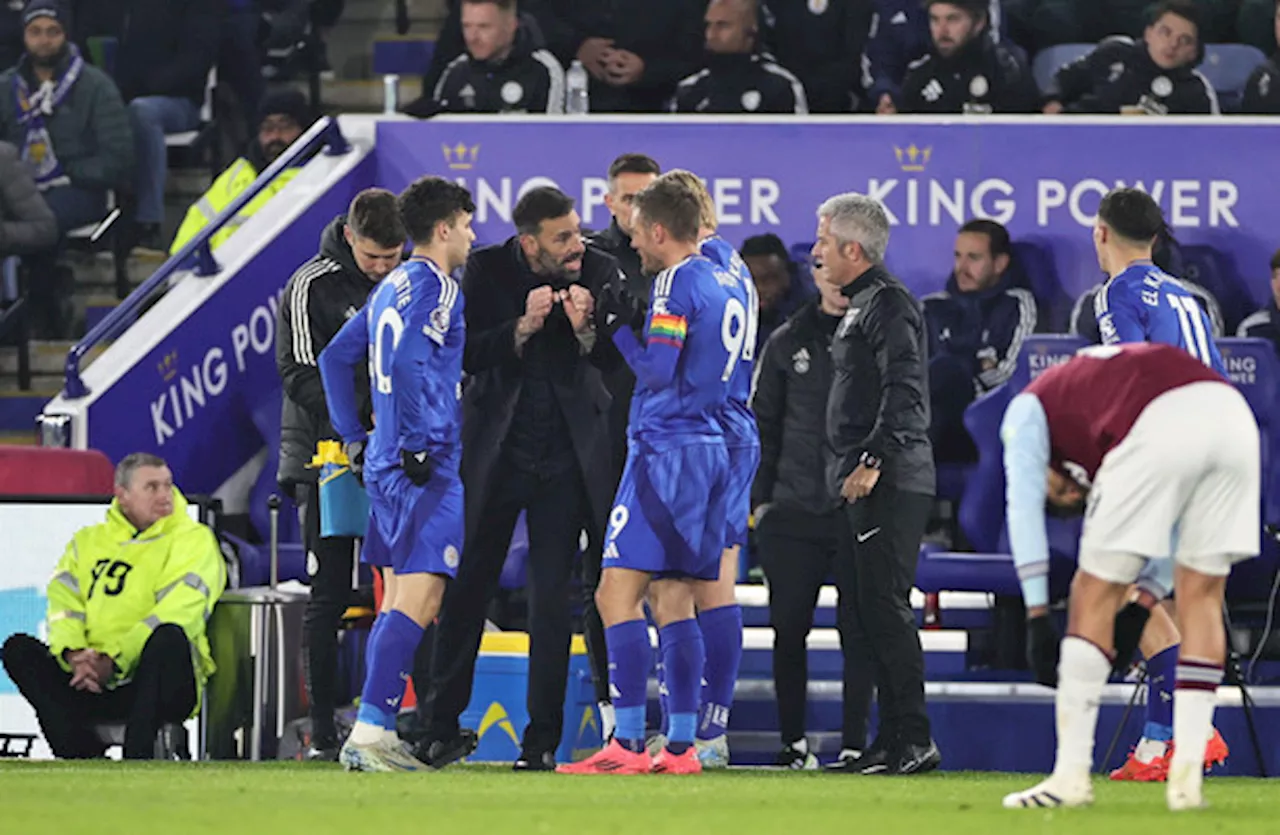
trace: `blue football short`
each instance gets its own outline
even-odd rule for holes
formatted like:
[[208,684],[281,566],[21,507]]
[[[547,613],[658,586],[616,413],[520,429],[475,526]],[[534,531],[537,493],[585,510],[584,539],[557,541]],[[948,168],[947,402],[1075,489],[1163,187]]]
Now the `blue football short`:
[[603,568],[626,568],[648,573],[656,577],[681,577],[708,580],[717,579],[724,542],[728,477],[728,454],[722,440],[715,438],[657,450],[640,442],[632,442],[610,517],[603,559]]
[[465,518],[463,484],[457,472],[437,472],[425,486],[415,486],[399,469],[386,473],[380,480],[368,484],[370,515],[368,530],[363,546],[362,561],[373,566],[392,568],[396,574],[430,573],[450,577],[456,576],[463,546]]

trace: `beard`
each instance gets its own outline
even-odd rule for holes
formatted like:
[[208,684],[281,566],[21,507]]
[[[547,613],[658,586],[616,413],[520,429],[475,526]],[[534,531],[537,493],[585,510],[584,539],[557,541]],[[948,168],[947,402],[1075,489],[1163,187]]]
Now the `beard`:
[[279,140],[273,140],[265,145],[263,148],[264,155],[268,163],[273,162],[289,147],[283,142]]
[[41,56],[34,53],[29,53],[30,59],[33,66],[37,68],[46,70],[56,68],[69,51],[65,43],[63,47],[55,52],[45,56]]

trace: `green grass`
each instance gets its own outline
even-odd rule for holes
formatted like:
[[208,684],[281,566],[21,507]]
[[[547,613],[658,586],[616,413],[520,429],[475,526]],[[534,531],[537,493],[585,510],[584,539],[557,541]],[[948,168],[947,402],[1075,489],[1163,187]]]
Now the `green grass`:
[[914,778],[864,778],[808,773],[737,771],[689,777],[569,777],[547,774],[516,774],[496,768],[457,767],[436,774],[346,775],[333,766],[286,763],[123,764],[107,763],[0,763],[0,832],[22,835],[77,832],[147,835],[154,833],[310,834],[435,835],[439,833],[555,833],[591,835],[760,832],[793,835],[836,833],[951,835],[1010,833],[1216,833],[1265,833],[1280,830],[1280,783],[1215,777],[1207,784],[1210,811],[1172,815],[1165,811],[1163,785],[1095,783],[1096,806],[1085,810],[1010,811],[999,808],[1003,794],[1030,786],[1034,777],[954,772]]

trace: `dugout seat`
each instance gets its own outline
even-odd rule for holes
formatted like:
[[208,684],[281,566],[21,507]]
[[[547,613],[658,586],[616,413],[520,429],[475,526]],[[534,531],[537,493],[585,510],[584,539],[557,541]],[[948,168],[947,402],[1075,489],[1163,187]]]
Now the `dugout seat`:
[[1015,284],[1031,291],[1038,304],[1036,332],[1057,333],[1065,331],[1073,300],[1065,291],[1058,277],[1049,242],[1033,238],[1024,238],[1012,243],[1013,268],[1018,270],[1020,276],[1015,280]]
[[1244,44],[1206,44],[1203,61],[1197,68],[1213,87],[1219,100],[1220,108],[1225,112],[1239,111],[1248,78],[1255,68],[1267,60],[1267,56],[1256,47]]
[[1180,244],[1182,267],[1180,276],[1204,288],[1217,302],[1223,321],[1223,335],[1235,334],[1240,322],[1255,308],[1246,288],[1239,279],[1229,258],[1221,251],[1211,246]]
[[1097,45],[1093,43],[1072,43],[1052,46],[1037,53],[1032,63],[1032,73],[1038,87],[1042,93],[1047,91],[1052,80],[1060,68],[1093,51]]

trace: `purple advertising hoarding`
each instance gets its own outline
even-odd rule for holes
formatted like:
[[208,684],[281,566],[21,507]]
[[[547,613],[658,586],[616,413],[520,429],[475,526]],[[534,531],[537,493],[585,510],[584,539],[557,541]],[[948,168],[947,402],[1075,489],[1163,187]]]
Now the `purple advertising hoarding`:
[[424,172],[449,176],[470,187],[478,203],[476,226],[483,242],[496,242],[511,234],[510,210],[524,189],[553,182],[576,199],[585,227],[602,229],[610,220],[603,202],[608,164],[621,152],[644,152],[667,168],[684,167],[704,177],[716,201],[723,235],[735,243],[752,234],[775,231],[789,246],[813,240],[816,208],[828,195],[855,190],[882,199],[894,224],[888,263],[919,293],[939,289],[950,271],[955,229],[966,220],[987,216],[1007,225],[1015,239],[1036,241],[1050,251],[1059,283],[1072,299],[1100,279],[1089,232],[1101,195],[1118,184],[1142,187],[1157,199],[1180,241],[1217,247],[1250,282],[1249,293],[1259,304],[1266,296],[1267,262],[1280,237],[1280,207],[1267,174],[1275,126],[1222,120],[1194,123],[1171,120],[982,120],[942,123],[919,120],[597,120],[571,121],[473,119],[381,123],[377,153],[380,184],[396,190]]

